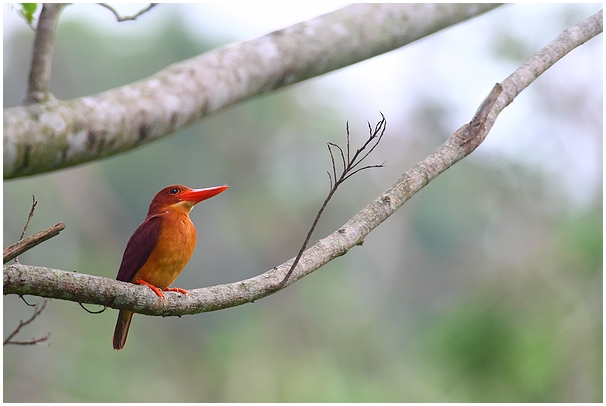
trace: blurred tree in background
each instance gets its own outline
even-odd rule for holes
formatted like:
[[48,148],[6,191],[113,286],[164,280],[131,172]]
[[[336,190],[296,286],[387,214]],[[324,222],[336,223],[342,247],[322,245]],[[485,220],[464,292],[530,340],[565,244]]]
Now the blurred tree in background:
[[[126,349],[118,353],[110,347],[116,311],[90,316],[74,303],[52,300],[43,314],[21,334],[34,337],[51,332],[51,345],[4,347],[4,400],[8,402],[245,402],[329,402],[498,401],[517,402],[602,401],[602,42],[601,36],[579,48],[548,71],[503,112],[485,143],[473,154],[427,186],[358,247],[285,290],[250,305],[182,318],[136,317]],[[178,286],[192,288],[231,282],[256,275],[294,256],[329,186],[324,172],[331,167],[324,143],[343,141],[347,119],[356,141],[366,136],[366,120],[374,122],[381,110],[389,121],[387,136],[374,154],[387,168],[359,174],[341,188],[314,234],[319,239],[341,225],[471,117],[486,91],[560,32],[598,10],[600,5],[519,5],[502,8],[388,54],[273,93],[246,101],[152,144],[93,163],[4,183],[4,246],[18,239],[34,194],[39,203],[29,229],[33,232],[65,220],[66,231],[20,257],[21,262],[115,278],[126,240],[143,219],[151,197],[163,186],[177,182],[196,188],[223,183],[231,185],[223,199],[191,212],[198,231],[198,244],[192,260],[178,280]],[[99,5],[75,5],[67,8],[58,27],[51,88],[59,100],[79,97],[131,83],[174,63],[249,35],[239,34],[237,18],[223,20],[231,35],[212,30],[217,10],[209,6],[162,5],[133,23],[119,24],[109,16],[95,23],[70,9],[87,8],[101,16]],[[4,37],[4,108],[23,102],[33,34],[25,23]],[[32,313],[18,297],[4,297],[4,335]]]

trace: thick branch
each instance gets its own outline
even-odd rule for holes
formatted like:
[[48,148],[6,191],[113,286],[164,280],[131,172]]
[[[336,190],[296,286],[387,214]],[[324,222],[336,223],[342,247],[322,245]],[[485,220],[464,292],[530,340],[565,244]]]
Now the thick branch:
[[[305,251],[286,286],[291,284],[345,253],[354,246],[362,244],[367,235],[433,179],[473,151],[485,138],[500,111],[512,101],[527,85],[564,55],[602,31],[602,11],[566,31],[531,58],[493,90],[481,105],[473,119],[458,130],[429,156],[402,175],[400,179],[340,228]],[[141,314],[171,316],[211,311],[252,302],[273,293],[290,268],[291,260],[256,277],[234,283],[192,290],[188,297],[169,292],[165,303],[147,288],[106,278],[53,269],[15,264],[4,266],[4,294],[34,295],[102,305],[115,308],[131,310]]]
[[79,164],[125,151],[158,139],[216,111],[248,98],[344,67],[395,49],[491,9],[498,5],[450,4],[356,4],[256,39],[221,48],[173,65],[144,80],[96,95],[57,103],[51,106],[38,104],[7,109],[4,113],[4,179],[42,173]]
[[32,61],[30,71],[26,103],[41,103],[51,99],[50,86],[51,71],[54,48],[54,38],[59,17],[62,10],[67,4],[59,4],[48,3],[44,4],[39,18],[34,41]]

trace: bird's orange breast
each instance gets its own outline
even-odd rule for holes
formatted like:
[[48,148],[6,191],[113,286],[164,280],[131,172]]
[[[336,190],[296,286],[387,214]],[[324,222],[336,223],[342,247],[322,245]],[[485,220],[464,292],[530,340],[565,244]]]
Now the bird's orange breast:
[[191,257],[196,244],[196,230],[188,215],[173,210],[160,214],[162,219],[162,223],[156,244],[148,259],[136,273],[132,280],[141,279],[161,289],[165,289],[171,285],[182,271]]

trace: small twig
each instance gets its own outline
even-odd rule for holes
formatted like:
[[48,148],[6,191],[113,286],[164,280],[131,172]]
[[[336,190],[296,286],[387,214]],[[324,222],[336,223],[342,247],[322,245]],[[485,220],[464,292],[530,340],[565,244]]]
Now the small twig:
[[59,234],[65,227],[65,223],[61,222],[55,225],[26,238],[4,249],[3,254],[3,264],[45,241]]
[[[358,148],[352,158],[350,151],[350,141],[349,122],[346,123],[347,145],[346,153],[339,145],[328,141],[328,148],[331,160],[332,168],[332,174],[328,172],[330,184],[330,190],[327,196],[318,212],[302,246],[285,277],[274,289],[281,289],[291,276],[308,244],[314,230],[320,218],[328,203],[340,185],[353,175],[365,169],[383,167],[383,164],[379,165],[370,165],[355,169],[375,148],[381,140],[384,134],[386,127],[386,120],[384,115],[381,113],[382,118],[373,129],[369,122],[369,137],[363,145],[359,149]],[[338,177],[332,148],[338,148],[342,162],[342,173]],[[370,149],[364,152],[370,145]]]
[[157,3],[150,3],[150,5],[136,14],[132,16],[121,17],[115,9],[108,4],[106,3],[100,3],[98,4],[106,8],[112,12],[115,16],[118,22],[129,21],[136,20],[136,18],[148,11],[157,5]]
[[39,343],[47,341],[49,338],[51,333],[50,332],[36,339],[32,339],[28,341],[9,341],[4,343],[6,346],[6,344],[19,345],[32,345],[39,344]]
[[32,205],[26,222],[19,240],[18,242],[4,249],[3,254],[3,262],[4,264],[14,258],[16,263],[19,263],[18,259],[18,255],[57,235],[65,228],[65,224],[61,222],[47,229],[24,239],[24,236],[28,228],[30,221],[33,217],[37,202],[34,195],[32,195]]
[[[28,227],[31,219],[33,216],[35,209],[37,205],[37,202],[34,195],[32,195],[32,205],[26,222],[23,229],[22,233],[20,237],[19,242],[22,241]],[[15,263],[19,263],[18,259],[18,255],[13,258],[15,259]],[[6,263],[9,259],[8,259],[3,262]]]
[[93,311],[86,308],[83,304],[84,303],[79,302],[78,303],[84,310],[90,314],[100,314],[104,312],[107,308],[108,307],[103,306],[103,308],[101,310],[97,311]]
[[23,295],[19,295],[19,297],[26,305],[30,307],[35,307],[33,308],[38,309],[38,305],[35,303],[30,303],[27,301]]
[[[32,193],[32,204],[26,223],[24,227],[21,235],[19,241],[23,240],[23,238],[26,232],[29,225],[30,221],[33,216],[36,207],[38,202],[36,200],[34,195]],[[17,258],[15,258],[16,262],[18,262]]]
[[25,321],[20,320],[19,324],[15,330],[4,340],[3,345],[11,344],[18,345],[32,345],[40,343],[46,341],[50,336],[50,332],[43,336],[39,338],[26,341],[12,341],[12,338],[20,332],[21,328],[27,325],[36,319],[41,313],[45,308],[49,300],[45,299],[41,307],[39,309],[37,305],[28,304],[22,296],[22,298],[28,306],[32,306],[37,308],[31,318]]

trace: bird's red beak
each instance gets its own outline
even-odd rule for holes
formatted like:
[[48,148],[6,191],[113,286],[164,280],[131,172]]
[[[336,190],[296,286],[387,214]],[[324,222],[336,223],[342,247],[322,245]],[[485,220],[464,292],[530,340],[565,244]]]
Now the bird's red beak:
[[221,186],[199,189],[192,189],[182,193],[180,196],[183,201],[188,201],[192,202],[196,204],[202,201],[210,198],[226,190],[230,186],[225,185]]

